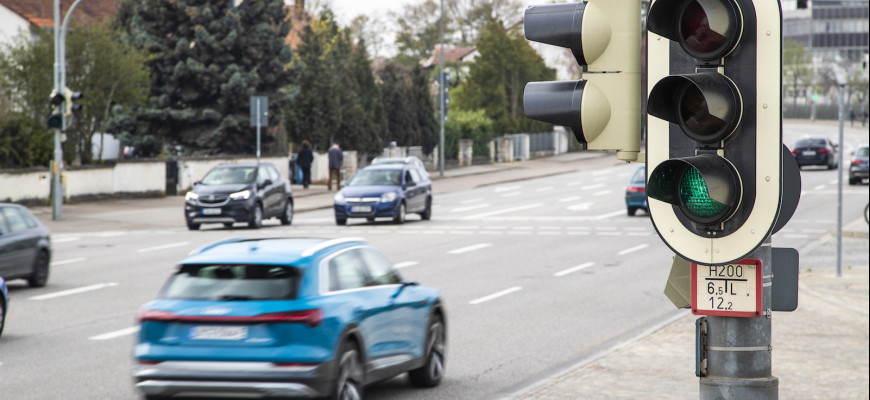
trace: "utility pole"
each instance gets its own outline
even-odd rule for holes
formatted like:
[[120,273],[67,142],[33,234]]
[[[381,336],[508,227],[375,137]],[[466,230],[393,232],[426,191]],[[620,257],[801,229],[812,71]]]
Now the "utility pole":
[[[63,152],[61,140],[62,123],[60,128],[55,129],[54,136],[54,159],[52,163],[52,220],[62,220],[62,213],[63,193],[61,176],[63,171]],[[60,75],[61,65],[63,62],[60,50],[60,0],[54,0],[54,37],[55,51],[54,74],[54,85],[55,93],[62,93],[63,89],[60,85]]]
[[838,187],[837,192],[837,246],[836,277],[842,277],[842,233],[843,211],[843,178],[844,158],[843,154],[844,148],[844,136],[845,98],[845,78],[839,85],[839,137],[836,151],[838,152],[837,159],[837,165],[836,169],[838,177],[837,182]]
[[445,133],[444,129],[445,121],[445,111],[444,64],[444,0],[441,0],[440,5],[441,10],[440,33],[440,48],[439,52],[440,56],[439,93],[439,117],[440,121],[439,148],[439,170],[440,176],[444,177],[445,137]]

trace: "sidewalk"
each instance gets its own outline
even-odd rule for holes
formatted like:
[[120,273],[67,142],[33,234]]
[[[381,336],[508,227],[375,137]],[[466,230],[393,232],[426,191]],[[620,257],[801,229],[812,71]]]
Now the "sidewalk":
[[[170,196],[162,198],[109,200],[90,203],[64,204],[63,221],[53,221],[51,207],[34,207],[30,210],[54,233],[67,233],[71,232],[177,228],[186,226],[183,215],[184,196]],[[436,196],[440,194],[472,189],[476,187],[510,182],[579,171],[599,169],[621,164],[614,155],[601,152],[578,152],[521,162],[474,166],[447,170],[442,178],[437,172],[431,173],[433,181],[433,192]],[[332,207],[335,191],[328,191],[325,185],[312,185],[306,191],[299,185],[292,185],[296,213]]]
[[[842,278],[836,278],[832,269],[814,269],[801,272],[798,310],[790,313],[778,312],[773,314],[773,376],[779,377],[779,399],[867,399],[870,394],[868,352],[870,348],[868,305],[868,271],[866,267],[845,269]],[[620,399],[699,399],[699,379],[694,376],[695,315],[688,315],[607,355],[550,380],[512,398],[518,400]]]

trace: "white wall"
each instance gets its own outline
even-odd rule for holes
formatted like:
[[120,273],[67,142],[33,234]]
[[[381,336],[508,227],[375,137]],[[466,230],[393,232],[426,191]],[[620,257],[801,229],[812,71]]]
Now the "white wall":
[[112,181],[112,193],[162,192],[166,190],[166,164],[163,160],[156,162],[140,162],[118,163],[113,170]]
[[5,172],[0,169],[0,202],[9,200],[14,201],[37,199],[48,199],[50,191],[50,174],[48,169],[23,172]]
[[29,29],[30,23],[21,16],[0,3],[0,45],[4,45],[12,42],[13,38],[22,33],[29,35]]

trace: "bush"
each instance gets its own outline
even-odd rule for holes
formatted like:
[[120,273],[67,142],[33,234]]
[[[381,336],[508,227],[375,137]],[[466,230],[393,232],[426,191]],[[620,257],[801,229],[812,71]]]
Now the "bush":
[[485,116],[484,110],[467,111],[463,110],[454,110],[449,112],[447,120],[445,124],[445,158],[450,159],[458,158],[459,142],[460,139],[470,139],[474,141],[474,147],[473,152],[475,156],[489,156],[488,142],[495,136],[492,120]]

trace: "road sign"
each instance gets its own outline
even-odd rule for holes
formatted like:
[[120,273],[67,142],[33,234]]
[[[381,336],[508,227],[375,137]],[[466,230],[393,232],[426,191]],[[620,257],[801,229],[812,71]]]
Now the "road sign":
[[692,265],[692,313],[696,315],[739,317],[760,317],[762,313],[762,261],[758,259],[744,259],[733,264],[717,265]]
[[588,150],[616,150],[617,160],[638,161],[640,149],[641,118],[640,107],[641,88],[640,81],[640,0],[591,0],[572,3],[528,6],[524,15],[524,32],[528,40],[570,49],[578,65],[583,68],[583,79],[575,81],[529,82],[524,90],[523,108],[528,118],[570,128],[579,143]]
[[778,2],[755,0],[654,0],[648,14],[647,80],[650,87],[647,106],[649,116],[646,160],[648,177],[646,188],[650,215],[659,236],[677,254],[698,264],[713,265],[729,264],[749,256],[773,231],[778,218],[785,223],[792,212],[781,208],[783,202],[781,104],[781,16]]
[[268,96],[250,96],[250,127],[268,127]]

